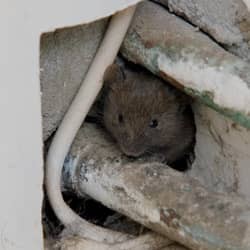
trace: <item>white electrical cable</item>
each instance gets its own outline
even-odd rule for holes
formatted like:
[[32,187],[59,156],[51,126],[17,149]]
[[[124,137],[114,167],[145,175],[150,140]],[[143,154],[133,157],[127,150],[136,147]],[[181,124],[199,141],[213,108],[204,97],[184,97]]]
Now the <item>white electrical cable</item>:
[[[54,137],[47,156],[46,165],[46,174],[45,181],[48,197],[54,211],[60,221],[67,227],[69,227],[79,235],[93,239],[91,240],[113,242],[114,238],[110,238],[110,231],[106,229],[102,229],[89,223],[76,214],[64,201],[61,192],[61,175],[64,162],[66,156],[74,139],[76,134],[84,120],[90,108],[99,92],[102,87],[103,77],[105,71],[108,66],[113,63],[134,14],[136,7],[132,6],[114,15],[111,20],[110,23],[100,47],[78,92],[57,131]],[[117,233],[117,237],[122,237],[121,233]]]
[[250,10],[250,0],[243,0],[246,5],[248,9],[249,12]]

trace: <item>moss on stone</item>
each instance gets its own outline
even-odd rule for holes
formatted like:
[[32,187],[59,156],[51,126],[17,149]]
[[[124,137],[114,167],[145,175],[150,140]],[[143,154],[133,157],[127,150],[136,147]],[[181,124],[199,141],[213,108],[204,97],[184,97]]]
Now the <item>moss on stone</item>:
[[200,92],[196,90],[190,88],[186,88],[185,86],[184,90],[186,93],[196,98],[204,104],[215,110],[219,113],[229,118],[235,122],[249,129],[250,129],[250,116],[243,113],[244,112],[234,111],[236,110],[221,107],[215,103],[214,102],[212,97],[209,92],[203,91],[205,92]]

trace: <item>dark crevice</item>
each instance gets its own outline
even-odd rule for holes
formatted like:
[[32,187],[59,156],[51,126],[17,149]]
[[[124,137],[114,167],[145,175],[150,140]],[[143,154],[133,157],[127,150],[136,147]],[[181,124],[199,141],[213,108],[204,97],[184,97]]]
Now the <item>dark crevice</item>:
[[90,198],[80,198],[71,193],[64,193],[63,195],[66,202],[75,212],[83,218],[96,225],[104,226],[103,225],[103,224],[106,220],[108,216],[114,215],[115,211],[113,211],[110,209],[104,206],[100,203]]
[[[90,198],[78,198],[75,194],[67,192],[69,193],[63,193],[64,200],[77,214],[91,223],[103,227],[122,232],[135,235],[140,235],[142,228],[142,226],[123,215],[120,214],[106,207],[99,202],[94,200]],[[60,235],[65,227],[57,218],[52,208],[51,207],[47,198],[45,197],[43,207],[43,219],[42,219],[45,238],[49,239],[53,239],[60,238]]]
[[194,150],[191,151],[193,152],[191,152],[186,156],[185,156],[180,159],[179,159],[170,165],[170,167],[180,172],[185,172],[191,169],[192,164],[194,161],[195,157]]

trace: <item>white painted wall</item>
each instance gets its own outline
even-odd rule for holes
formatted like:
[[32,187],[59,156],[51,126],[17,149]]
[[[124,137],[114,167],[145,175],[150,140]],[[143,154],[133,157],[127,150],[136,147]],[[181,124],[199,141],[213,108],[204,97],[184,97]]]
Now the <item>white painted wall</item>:
[[3,0],[0,4],[0,28],[1,32],[0,55],[0,112],[1,116],[0,131],[1,142],[0,147],[1,166],[0,187],[1,204],[0,209],[0,250],[38,250],[43,249],[41,218],[42,191],[43,175],[42,146],[41,109],[39,75],[39,43],[41,33],[60,27],[70,26],[85,23],[111,14],[139,1],[140,0],[93,0],[89,1],[77,0],[73,1],[59,0],[26,0],[22,1],[16,0]]

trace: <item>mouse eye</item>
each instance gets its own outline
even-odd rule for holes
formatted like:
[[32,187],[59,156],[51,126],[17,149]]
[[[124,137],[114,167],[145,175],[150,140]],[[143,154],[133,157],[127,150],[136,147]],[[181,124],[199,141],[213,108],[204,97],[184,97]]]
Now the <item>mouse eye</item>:
[[124,119],[123,120],[123,116],[124,115],[120,114],[119,113],[118,118],[119,123],[123,123]]
[[152,128],[156,128],[158,125],[158,121],[155,119],[151,120],[151,122],[149,123],[149,127]]

